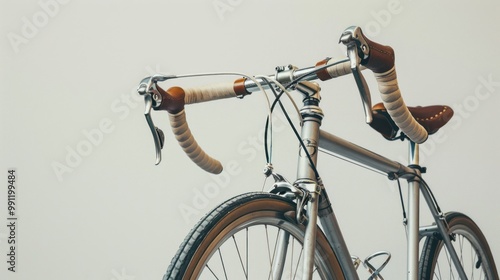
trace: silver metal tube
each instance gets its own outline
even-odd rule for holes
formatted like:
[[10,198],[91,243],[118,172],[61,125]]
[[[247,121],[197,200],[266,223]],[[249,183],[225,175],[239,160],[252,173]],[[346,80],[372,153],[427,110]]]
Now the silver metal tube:
[[435,220],[436,224],[434,232],[439,232],[447,249],[448,249],[448,253],[454,264],[457,271],[459,275],[459,279],[468,279],[464,271],[459,258],[451,242],[450,236],[448,232],[448,229],[446,225],[437,210],[433,200],[429,192],[425,187],[421,189],[422,194],[428,205],[431,213]]
[[[313,117],[305,116],[301,134],[305,146],[312,160],[314,165],[316,165],[318,153],[319,127],[321,121]],[[304,149],[301,146],[299,154],[299,159],[297,167],[297,180],[306,179],[316,181],[316,175],[314,171],[311,167],[311,164]],[[305,110],[303,108],[302,112]]]
[[319,144],[320,150],[331,155],[361,166],[382,174],[387,175],[394,173],[397,174],[414,173],[412,169],[405,166],[395,161],[390,160],[387,158],[368,150],[325,131],[321,130],[320,133],[320,139]]
[[[321,213],[318,213],[319,195],[323,192],[318,184],[316,176],[309,160],[306,156],[302,147],[301,150],[297,170],[298,183],[310,181],[309,184],[303,183],[302,186],[309,186],[308,190],[311,194],[311,198],[308,204],[308,225],[306,231],[306,242],[312,242],[311,237],[315,237],[317,218],[319,216],[323,230],[329,242],[336,253],[344,273],[348,279],[358,280],[359,278],[353,264],[345,242],[327,196],[325,195],[321,197],[323,203]],[[306,106],[301,111],[304,121],[301,132],[301,136],[311,157],[313,164],[316,164],[318,151],[318,146],[323,142],[329,143],[329,140],[322,141],[322,132],[319,128],[321,123],[322,113],[319,107],[311,106]],[[309,279],[312,267],[312,260],[306,259],[304,263],[303,279]],[[305,244],[304,255],[308,258],[313,255],[311,251],[314,248],[309,247],[309,244]]]
[[283,230],[280,230],[279,233],[277,246],[272,265],[272,273],[273,277],[270,279],[282,279],[288,248],[289,241],[290,235],[289,233]]
[[301,146],[298,159],[297,172],[297,179],[296,183],[298,187],[304,189],[309,196],[301,199],[307,199],[307,225],[305,230],[302,279],[312,279],[312,275],[314,267],[314,261],[316,241],[318,212],[319,198],[321,191],[315,171],[312,167],[316,165],[317,161],[319,134],[320,127],[323,116],[322,112],[318,105],[320,98],[320,87],[316,84],[303,85],[297,89],[306,91],[312,94],[309,98],[318,104],[305,106],[301,109],[301,113],[303,120],[301,136],[304,147]]
[[314,267],[314,261],[316,240],[318,211],[319,189],[317,184],[313,182],[309,184],[304,184],[310,193],[310,198],[307,205],[307,216],[308,222],[305,233],[304,242],[304,255],[302,277],[301,279],[305,279],[309,280],[312,279],[312,275]]
[[[407,266],[408,272],[407,280],[418,280],[419,245],[419,208],[420,192],[419,181],[416,179],[409,182],[408,199],[408,222],[407,227],[408,231],[407,250],[408,257],[407,258],[408,261]],[[409,148],[409,164],[419,165],[419,145],[410,141]],[[418,169],[416,172],[419,173]]]
[[[304,76],[303,80],[310,81],[318,79],[318,78],[315,72],[315,67],[307,67],[309,68],[297,69],[286,70],[282,72],[277,75],[267,75],[271,78],[276,78],[276,80],[286,86],[289,82],[299,77]],[[246,90],[250,93],[255,92],[260,90],[255,82],[247,78],[244,83]],[[260,78],[255,79],[266,89],[268,88],[267,84]]]
[[[300,149],[297,170],[297,182],[301,181],[305,183],[297,183],[302,187],[307,190],[310,196],[308,200],[307,209],[307,216],[308,222],[305,233],[304,244],[304,259],[303,264],[302,279],[312,279],[312,274],[314,266],[314,261],[316,238],[319,197],[320,190],[316,180],[317,178],[311,165],[316,165],[317,159],[317,152],[319,133],[319,128],[321,124],[322,112],[318,106],[310,107],[306,106],[300,110],[304,121],[302,126],[301,137],[310,156],[312,164],[307,157],[306,153],[302,147]],[[317,90],[319,93],[319,86]]]
[[320,215],[320,220],[323,231],[334,251],[338,254],[337,258],[341,266],[346,279],[359,280],[359,277],[353,264],[351,258],[349,251],[342,234],[337,219],[332,211],[324,211],[328,214],[324,215]]

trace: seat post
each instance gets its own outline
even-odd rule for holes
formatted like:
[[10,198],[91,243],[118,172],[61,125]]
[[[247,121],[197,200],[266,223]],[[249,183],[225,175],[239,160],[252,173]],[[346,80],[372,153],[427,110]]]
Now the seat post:
[[[408,228],[407,249],[408,259],[407,270],[408,275],[407,279],[412,280],[418,280],[419,245],[419,209],[420,187],[418,178],[413,178],[409,180],[408,187],[408,222],[407,226]],[[419,165],[419,145],[409,140],[409,165]],[[420,175],[420,170],[415,169],[416,174]]]

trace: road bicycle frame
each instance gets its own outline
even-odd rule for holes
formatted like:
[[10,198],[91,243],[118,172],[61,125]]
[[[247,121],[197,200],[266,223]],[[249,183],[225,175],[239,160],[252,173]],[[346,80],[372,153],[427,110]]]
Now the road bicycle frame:
[[[390,179],[402,178],[408,180],[408,219],[407,228],[408,232],[407,251],[407,279],[418,280],[419,246],[420,238],[432,234],[439,234],[443,239],[461,279],[467,279],[456,253],[451,243],[447,225],[437,207],[429,189],[422,184],[420,178],[422,169],[419,165],[419,145],[409,140],[409,165],[405,166],[329,133],[320,129],[323,114],[319,106],[320,98],[320,88],[315,84],[309,82],[308,88],[314,88],[314,93],[305,95],[304,106],[301,110],[303,121],[301,137],[308,152],[307,154],[302,147],[298,159],[297,179],[295,186],[307,193],[307,223],[304,242],[304,248],[303,279],[309,279],[313,269],[314,259],[314,250],[316,231],[316,225],[318,216],[327,238],[331,246],[335,251],[340,264],[347,279],[359,279],[329,200],[325,189],[312,166],[316,166],[318,151],[322,151],[385,175]],[[435,220],[436,226],[427,226],[420,228],[419,221],[419,212],[420,194],[421,192]],[[285,243],[287,237],[282,237]],[[279,274],[279,267],[275,272]]]
[[[281,193],[286,192],[285,196],[294,198],[297,203],[296,221],[305,224],[302,279],[310,279],[314,268],[315,239],[318,219],[342,269],[345,279],[359,279],[327,194],[316,169],[318,151],[322,151],[385,175],[392,180],[404,179],[408,181],[408,218],[405,222],[407,229],[407,279],[416,280],[419,276],[419,241],[424,236],[440,236],[461,279],[467,279],[456,252],[451,242],[454,237],[449,231],[445,216],[440,210],[432,193],[420,175],[426,171],[419,164],[419,143],[424,143],[429,134],[436,132],[449,119],[443,119],[434,126],[425,128],[419,124],[402,99],[398,84],[394,61],[394,52],[392,48],[371,41],[363,35],[360,28],[352,26],[346,29],[339,40],[347,46],[348,59],[334,62],[328,58],[319,62],[313,67],[299,69],[293,66],[276,68],[276,74],[271,76],[245,76],[229,83],[193,88],[172,87],[167,90],[157,87],[157,83],[171,79],[213,75],[227,75],[228,73],[173,75],[157,75],[143,79],[137,91],[144,96],[146,105],[145,116],[149,127],[153,135],[156,152],[156,165],[161,161],[161,150],[164,139],[163,132],[154,125],[150,115],[151,109],[168,111],[172,131],[188,156],[200,167],[209,172],[217,174],[223,169],[221,163],[207,155],[198,145],[191,133],[186,121],[184,105],[232,97],[243,97],[257,90],[264,91],[263,86],[270,88],[279,87],[282,93],[286,92],[284,85],[298,90],[304,94],[304,105],[300,111],[302,117],[301,140],[301,149],[298,157],[297,178],[293,185],[285,182],[281,176],[272,173],[272,164],[266,171],[266,175],[273,175],[276,181],[275,188],[270,192]],[[373,114],[369,89],[361,73],[363,67],[370,70],[374,73],[384,105],[384,109],[393,125],[402,131],[402,137],[409,140],[409,160],[407,166],[370,151],[320,129],[323,116],[320,106],[320,87],[311,80],[319,79],[323,81],[349,74],[353,75],[361,97],[365,113],[366,123],[372,124]],[[290,234],[283,231],[279,235],[280,240],[273,262],[273,279],[279,279],[283,272],[283,266]],[[435,225],[420,227],[420,194],[422,194],[435,221]],[[370,267],[373,276],[369,279],[382,279],[379,273],[385,264],[377,269]],[[393,130],[389,136],[381,132],[387,139],[394,138],[398,130]]]

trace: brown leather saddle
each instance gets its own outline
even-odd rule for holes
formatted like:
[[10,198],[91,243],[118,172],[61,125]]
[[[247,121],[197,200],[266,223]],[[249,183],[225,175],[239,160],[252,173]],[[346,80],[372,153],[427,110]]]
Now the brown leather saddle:
[[[439,105],[435,105],[429,106],[408,107],[409,111],[419,124],[421,124],[428,133],[430,135],[435,133],[451,119],[453,115],[453,111],[449,106]],[[397,137],[397,135],[399,128],[391,118],[382,102],[377,104],[372,107],[373,116],[373,120],[370,126],[383,135],[387,140],[401,139],[401,137]]]

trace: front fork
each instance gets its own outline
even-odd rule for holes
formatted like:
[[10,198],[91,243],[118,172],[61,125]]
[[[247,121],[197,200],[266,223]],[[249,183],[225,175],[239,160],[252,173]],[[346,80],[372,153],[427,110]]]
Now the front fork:
[[[319,134],[323,113],[319,106],[320,98],[320,88],[317,84],[309,82],[302,82],[296,87],[304,96],[304,105],[301,110],[302,120],[301,136],[303,144],[300,149],[297,168],[297,180],[294,185],[303,193],[302,201],[307,201],[307,206],[304,214],[307,223],[304,240],[304,245],[302,275],[302,279],[311,279],[312,274],[314,267],[314,258],[317,230],[317,221],[319,217],[326,236],[333,249],[341,256],[350,256],[336,219],[332,210],[330,203],[320,179],[315,168],[317,161]],[[352,262],[350,258],[338,258],[347,279],[359,279]],[[302,212],[304,208],[302,206],[297,208],[297,217],[299,221],[303,218]]]
[[[307,82],[303,82],[298,85],[297,89],[304,95],[304,105],[301,110],[302,122],[301,136],[303,144],[300,149],[297,170],[297,180],[294,185],[306,195],[301,199],[306,199],[307,203],[307,210],[305,214],[307,223],[304,240],[304,253],[302,272],[302,279],[311,279],[312,274],[314,267],[314,257],[315,249],[319,199],[321,191],[315,167],[317,160],[319,135],[320,127],[323,116],[322,110],[319,106],[320,96],[320,87],[315,83]],[[297,216],[300,220],[302,209],[298,209]]]

